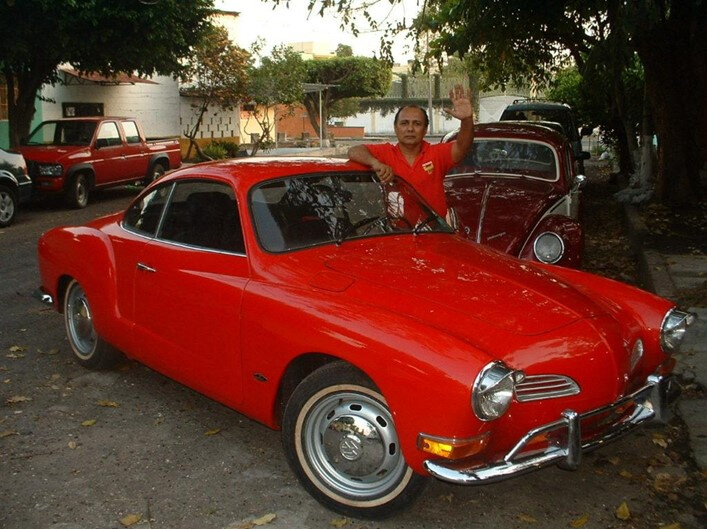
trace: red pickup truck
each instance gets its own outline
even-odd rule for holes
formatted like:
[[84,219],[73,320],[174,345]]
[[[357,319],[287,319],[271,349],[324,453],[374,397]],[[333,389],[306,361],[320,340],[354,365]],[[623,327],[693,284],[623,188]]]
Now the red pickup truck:
[[33,184],[35,192],[41,194],[63,194],[68,205],[75,208],[86,207],[91,190],[106,187],[137,182],[148,183],[164,174],[167,170],[177,168],[181,165],[181,152],[178,138],[147,140],[135,118],[107,117],[85,117],[44,121],[36,127],[18,149],[24,155]]

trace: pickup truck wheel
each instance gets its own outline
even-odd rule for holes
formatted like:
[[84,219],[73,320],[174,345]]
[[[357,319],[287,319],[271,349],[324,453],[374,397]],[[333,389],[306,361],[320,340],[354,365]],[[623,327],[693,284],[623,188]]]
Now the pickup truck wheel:
[[4,228],[10,225],[14,220],[17,209],[17,200],[14,194],[10,188],[4,185],[0,185],[0,227]]
[[166,170],[164,166],[161,162],[156,162],[153,167],[151,171],[149,177],[144,180],[144,185],[148,185],[152,182],[159,179],[165,174]]
[[92,311],[89,302],[83,289],[77,281],[73,280],[68,286],[64,300],[64,317],[68,340],[75,360],[84,367],[92,369],[105,369],[114,365],[121,355],[116,350],[98,336],[93,324]]
[[324,366],[312,373],[299,384],[288,401],[283,418],[282,431],[284,448],[289,463],[297,477],[307,491],[326,507],[347,516],[363,518],[381,518],[394,513],[410,503],[421,491],[427,479],[415,473],[405,462],[392,415],[384,398],[366,376],[341,361]]
[[77,174],[72,179],[66,192],[66,201],[69,206],[73,208],[80,209],[86,207],[88,203],[89,193],[89,183],[85,174]]

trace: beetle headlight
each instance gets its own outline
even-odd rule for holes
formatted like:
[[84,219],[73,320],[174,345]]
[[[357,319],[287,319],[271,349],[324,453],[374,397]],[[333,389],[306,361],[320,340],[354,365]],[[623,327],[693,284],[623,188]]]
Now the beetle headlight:
[[58,164],[38,164],[37,168],[40,176],[58,177],[62,175],[63,169],[62,165]]
[[513,371],[500,362],[493,362],[485,366],[476,378],[472,391],[472,407],[477,417],[483,421],[491,421],[499,418],[506,412],[512,400],[516,383],[522,381],[524,374],[519,371]]
[[553,264],[559,261],[562,257],[564,253],[564,243],[560,236],[553,232],[544,232],[535,239],[533,246],[534,253],[538,260],[544,263]]
[[683,339],[688,326],[692,324],[696,318],[695,314],[683,312],[675,309],[672,309],[666,313],[661,326],[661,344],[664,351],[669,353],[676,352]]

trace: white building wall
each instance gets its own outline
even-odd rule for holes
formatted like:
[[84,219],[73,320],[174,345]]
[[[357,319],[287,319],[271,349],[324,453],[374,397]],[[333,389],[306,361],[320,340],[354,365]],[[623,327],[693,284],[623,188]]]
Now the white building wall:
[[105,116],[114,116],[135,117],[140,121],[147,137],[181,136],[180,123],[180,99],[178,82],[168,76],[157,76],[151,79],[153,83],[142,83],[118,85],[81,84],[45,86],[42,92],[43,98],[51,100],[41,102],[43,120],[62,118],[62,103],[103,103]]
[[[219,108],[212,108],[207,111],[203,118],[199,131],[197,135],[197,139],[210,139],[217,140],[229,138],[240,138],[240,115],[238,109],[228,110],[223,110]],[[192,130],[198,117],[197,109],[191,105],[197,102],[194,98],[186,97],[182,97],[181,102],[180,111],[181,129],[183,133]]]

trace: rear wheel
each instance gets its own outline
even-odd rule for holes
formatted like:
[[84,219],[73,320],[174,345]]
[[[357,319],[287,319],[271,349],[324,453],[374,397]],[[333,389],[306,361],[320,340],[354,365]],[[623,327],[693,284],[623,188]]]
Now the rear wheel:
[[87,368],[96,369],[104,369],[113,366],[119,358],[119,353],[97,335],[93,322],[93,314],[89,302],[83,289],[77,281],[73,280],[68,286],[64,300],[64,317],[68,340],[72,350],[74,358],[79,364]]
[[87,206],[89,197],[89,181],[86,175],[81,173],[74,176],[71,181],[66,191],[66,202],[70,207],[80,209]]
[[144,181],[144,185],[148,185],[152,182],[159,179],[164,175],[166,171],[165,167],[162,162],[156,162],[153,166],[148,177]]
[[365,375],[344,363],[337,362],[325,366],[306,377],[295,390],[286,407],[283,422],[283,442],[288,461],[303,486],[323,505],[346,516],[370,518],[381,518],[396,512],[408,504],[418,495],[426,481],[422,476],[415,474],[405,462],[391,413],[384,398]]
[[15,195],[10,188],[4,185],[0,185],[0,227],[6,227],[13,223],[17,210],[17,200]]

